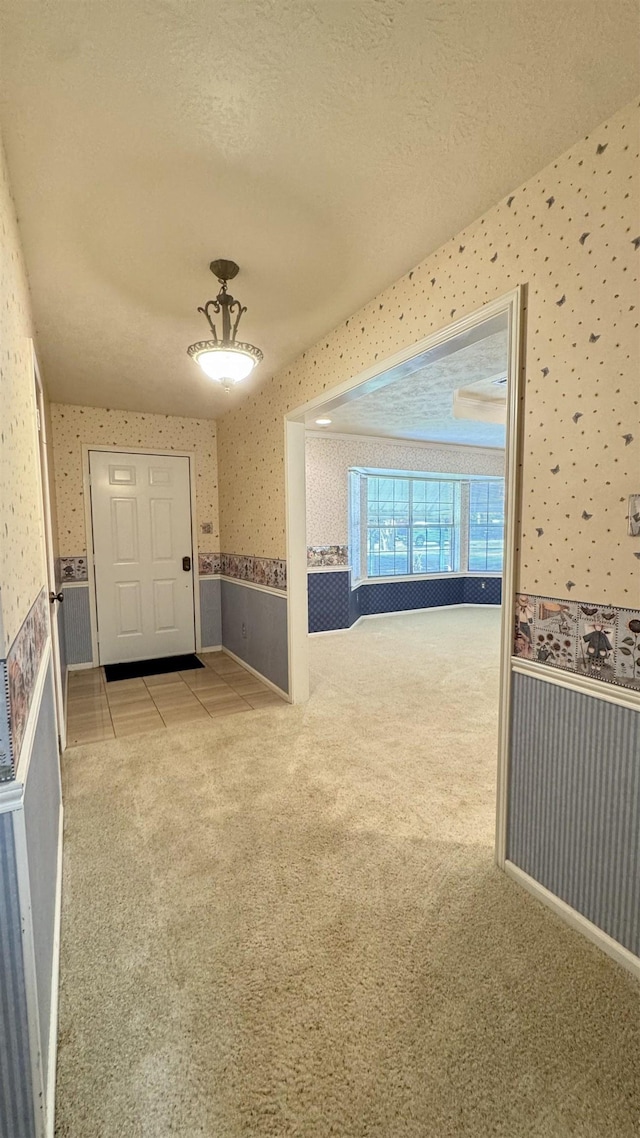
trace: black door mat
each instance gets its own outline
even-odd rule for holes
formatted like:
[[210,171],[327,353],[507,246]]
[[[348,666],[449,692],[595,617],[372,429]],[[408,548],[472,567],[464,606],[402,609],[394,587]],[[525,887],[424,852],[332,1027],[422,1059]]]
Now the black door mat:
[[189,670],[203,668],[204,664],[194,653],[164,658],[105,665],[105,677],[107,682],[121,681],[122,680]]

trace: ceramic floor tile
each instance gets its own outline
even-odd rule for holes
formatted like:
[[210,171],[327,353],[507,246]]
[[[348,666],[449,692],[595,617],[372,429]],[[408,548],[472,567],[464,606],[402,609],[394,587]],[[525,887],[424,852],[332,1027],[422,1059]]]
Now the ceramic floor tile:
[[225,706],[214,707],[210,708],[208,713],[211,718],[216,718],[236,714],[242,712],[247,712],[251,710],[250,704],[243,700],[238,700],[233,703]]
[[114,738],[114,729],[110,720],[108,724],[100,725],[95,725],[92,727],[68,729],[67,734],[67,746],[77,746],[89,743],[93,743]]
[[250,693],[264,692],[270,690],[262,682],[251,676],[245,674],[241,676],[231,675],[228,681],[230,686],[236,691],[244,695]]
[[267,706],[285,706],[285,701],[274,692],[268,690],[262,693],[247,694],[244,698],[250,704],[252,708],[256,709]]
[[154,675],[144,677],[144,683],[149,688],[180,682],[182,677],[179,672],[171,672]]
[[161,710],[164,708],[172,708],[193,706],[197,705],[198,701],[195,694],[184,685],[184,690],[180,691],[167,691],[167,689],[157,689],[152,701]]
[[143,734],[163,728],[165,725],[158,711],[154,708],[153,712],[147,711],[133,715],[113,715],[113,724],[116,737],[138,734]]
[[216,663],[211,665],[212,669],[221,675],[229,674],[238,672],[243,674],[246,670],[239,664],[228,657],[224,656],[219,660]]
[[113,692],[128,691],[137,689],[141,690],[145,690],[145,684],[143,678],[138,677],[116,681],[112,681],[106,684],[107,692]]
[[217,711],[226,708],[241,707],[246,702],[241,695],[238,695],[237,692],[230,692],[229,695],[224,695],[222,699],[211,699],[204,694],[200,700],[207,711]]
[[204,706],[196,701],[194,706],[188,706],[168,708],[161,708],[161,714],[162,718],[167,726],[171,726],[179,724],[188,724],[200,720],[206,720],[210,717]]
[[224,678],[220,676],[211,669],[203,669],[203,670],[181,673],[182,678],[189,688],[194,691],[198,691],[202,689],[209,689],[227,686]]
[[218,706],[223,706],[230,703],[235,702],[242,698],[239,693],[235,692],[229,688],[223,691],[217,691],[209,693],[202,692],[197,694],[201,703],[209,709]]
[[128,712],[132,716],[134,711],[146,710],[144,708],[153,708],[154,702],[146,688],[143,692],[122,692],[119,694],[107,695],[108,704],[110,709],[122,710]]

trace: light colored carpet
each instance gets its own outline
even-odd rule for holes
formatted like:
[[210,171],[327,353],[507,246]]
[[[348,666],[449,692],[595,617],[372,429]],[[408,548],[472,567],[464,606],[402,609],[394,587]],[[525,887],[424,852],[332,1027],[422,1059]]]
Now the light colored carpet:
[[497,870],[492,861],[496,729],[498,612],[464,610],[365,621],[349,634],[318,638],[312,643],[313,693],[309,705],[252,712],[193,727],[76,748],[65,760],[66,830],[57,1133],[61,1138],[329,1138],[637,1138],[640,1112],[640,1001],[632,979]]

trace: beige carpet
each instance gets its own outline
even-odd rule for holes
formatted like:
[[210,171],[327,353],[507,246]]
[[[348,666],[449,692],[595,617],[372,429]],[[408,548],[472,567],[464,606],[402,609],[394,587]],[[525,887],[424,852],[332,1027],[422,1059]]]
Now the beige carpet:
[[329,1138],[544,1138],[637,1138],[640,1115],[640,1001],[632,979],[494,868],[492,857],[496,731],[498,613],[465,610],[366,621],[349,634],[319,637],[312,644],[313,697],[307,707],[260,710],[195,726],[75,748],[65,761],[66,831],[57,1134],[66,1138]]

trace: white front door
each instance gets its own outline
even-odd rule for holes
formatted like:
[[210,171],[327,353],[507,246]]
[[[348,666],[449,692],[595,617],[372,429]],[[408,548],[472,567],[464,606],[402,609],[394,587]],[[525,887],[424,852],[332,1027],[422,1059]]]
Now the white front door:
[[186,457],[91,451],[89,456],[99,652],[100,664],[159,658],[193,652],[195,648],[190,477],[190,460]]

